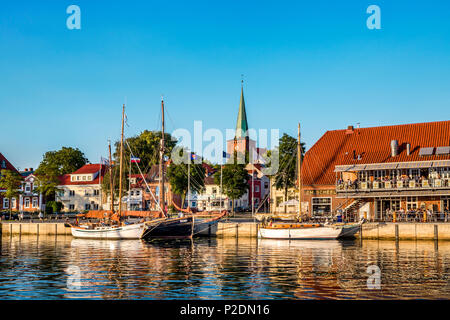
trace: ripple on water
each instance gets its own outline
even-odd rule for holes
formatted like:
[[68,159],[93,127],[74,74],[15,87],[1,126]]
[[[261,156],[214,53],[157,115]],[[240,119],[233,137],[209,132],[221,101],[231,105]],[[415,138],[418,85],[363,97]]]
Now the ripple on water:
[[[0,299],[199,299],[381,299],[450,298],[449,274],[450,268],[450,243],[418,242],[364,241],[362,245],[358,242],[321,241],[286,241],[243,239],[197,239],[192,243],[183,241],[168,242],[158,241],[149,243],[141,241],[105,241],[74,239],[70,237],[3,237],[1,245],[0,266]],[[381,289],[369,290],[367,286],[368,274],[367,269],[372,264],[380,269]]]

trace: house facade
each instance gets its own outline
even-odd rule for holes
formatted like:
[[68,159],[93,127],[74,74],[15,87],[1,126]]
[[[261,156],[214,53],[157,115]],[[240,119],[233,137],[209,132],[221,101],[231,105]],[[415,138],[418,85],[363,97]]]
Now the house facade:
[[66,174],[60,177],[60,182],[56,196],[56,201],[60,201],[63,205],[62,211],[66,212],[71,211],[75,211],[98,210],[102,208],[102,205],[105,201],[104,196],[101,191],[101,182],[106,171],[106,166],[99,164],[87,164],[71,174]]
[[[21,192],[18,201],[18,211],[30,212],[45,211],[45,206],[44,199],[43,195],[36,190],[38,183],[38,178],[34,174],[33,168],[26,168],[25,170],[20,172],[20,174],[23,178],[23,182],[20,190]],[[13,209],[17,208],[17,205],[15,199],[12,200]]]
[[[11,202],[10,204],[10,199],[4,197],[3,195],[5,191],[6,190],[0,189],[0,210],[10,210],[11,206],[13,211],[15,211],[19,210],[19,199],[13,198],[12,197]],[[15,172],[18,174],[20,173],[17,170],[8,160],[1,152],[0,155],[0,173],[2,169],[3,170],[9,170]]]

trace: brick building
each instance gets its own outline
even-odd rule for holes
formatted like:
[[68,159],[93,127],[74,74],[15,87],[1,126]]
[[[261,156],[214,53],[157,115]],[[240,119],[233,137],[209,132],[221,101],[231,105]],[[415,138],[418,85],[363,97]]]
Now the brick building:
[[389,211],[428,210],[432,212],[441,212],[450,207],[450,121],[435,122],[364,128],[355,128],[351,126],[343,130],[328,131],[306,152],[302,168],[302,212],[315,216],[331,214],[340,211],[353,217],[364,216],[371,219],[384,218]]

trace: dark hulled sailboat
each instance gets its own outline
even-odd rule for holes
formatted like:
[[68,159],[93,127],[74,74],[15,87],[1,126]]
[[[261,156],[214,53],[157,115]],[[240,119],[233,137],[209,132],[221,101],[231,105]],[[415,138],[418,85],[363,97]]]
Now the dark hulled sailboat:
[[168,218],[165,210],[164,179],[164,153],[165,149],[164,130],[164,102],[162,98],[161,104],[162,118],[162,133],[160,153],[159,174],[160,181],[159,192],[159,200],[160,208],[164,214],[164,218],[152,220],[146,223],[145,229],[142,235],[142,238],[147,240],[157,238],[192,238],[194,234],[194,217],[192,216],[173,218]]

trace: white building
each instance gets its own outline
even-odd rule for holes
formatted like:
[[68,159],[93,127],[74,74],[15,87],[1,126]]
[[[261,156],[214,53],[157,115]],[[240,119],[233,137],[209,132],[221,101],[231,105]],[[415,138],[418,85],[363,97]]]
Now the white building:
[[97,210],[101,209],[103,201],[102,199],[101,184],[106,170],[106,166],[98,164],[87,164],[73,173],[64,175],[60,178],[61,182],[58,188],[59,190],[56,195],[56,201],[59,201],[63,203],[63,211],[74,211]]

